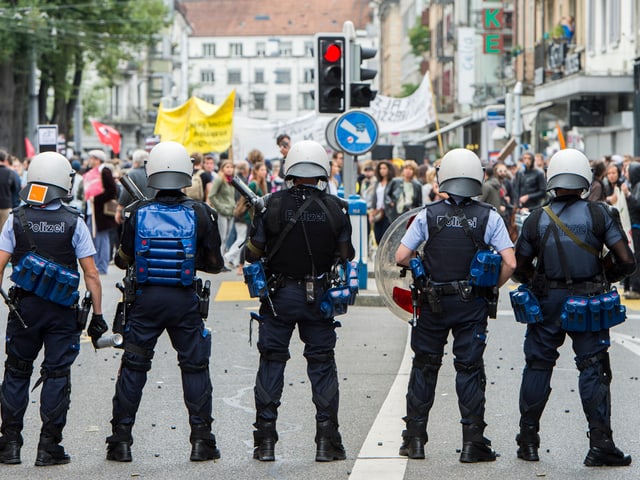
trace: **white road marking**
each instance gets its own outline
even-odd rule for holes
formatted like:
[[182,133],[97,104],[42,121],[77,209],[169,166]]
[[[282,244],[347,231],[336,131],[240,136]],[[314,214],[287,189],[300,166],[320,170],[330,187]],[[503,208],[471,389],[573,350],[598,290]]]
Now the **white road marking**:
[[412,352],[410,346],[411,328],[408,327],[404,356],[397,375],[381,408],[360,450],[349,479],[354,480],[369,480],[373,479],[402,480],[406,471],[407,457],[398,456],[398,452],[401,442],[401,433],[405,426],[402,418],[405,414],[405,401],[412,359]]

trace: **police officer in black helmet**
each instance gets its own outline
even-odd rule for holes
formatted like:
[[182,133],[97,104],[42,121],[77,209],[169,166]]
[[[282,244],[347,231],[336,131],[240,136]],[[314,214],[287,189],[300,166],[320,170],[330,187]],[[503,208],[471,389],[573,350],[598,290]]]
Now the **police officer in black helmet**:
[[345,202],[325,192],[329,169],[328,155],[321,145],[312,141],[302,141],[293,145],[288,154],[284,173],[287,189],[274,193],[267,199],[265,211],[256,215],[245,250],[246,259],[252,263],[266,258],[265,272],[272,288],[271,305],[265,300],[261,304],[258,348],[261,355],[255,388],[256,419],[254,437],[254,458],[263,461],[274,461],[274,446],[278,439],[276,423],[283,387],[286,362],[290,358],[289,344],[294,328],[298,326],[300,337],[305,344],[304,355],[308,364],[307,370],[312,386],[312,399],[316,409],[316,461],[323,462],[346,459],[346,455],[338,429],[338,412],[339,396],[336,364],[334,358],[336,335],[333,319],[325,319],[320,309],[320,301],[327,284],[327,276],[336,260],[346,261],[355,255],[351,240],[351,227]]
[[[551,392],[550,383],[553,369],[559,356],[558,349],[564,342],[567,335],[571,338],[579,375],[579,390],[584,412],[588,421],[590,448],[584,462],[588,466],[623,466],[631,464],[631,458],[618,449],[613,442],[610,418],[611,406],[610,384],[612,375],[608,351],[610,340],[608,326],[624,320],[624,311],[617,306],[604,316],[597,307],[618,297],[616,292],[610,292],[610,284],[621,280],[635,270],[635,263],[616,211],[603,203],[582,201],[581,194],[588,189],[593,177],[588,160],[584,154],[574,149],[563,149],[552,156],[547,172],[547,189],[555,194],[549,205],[533,212],[525,221],[516,248],[517,267],[513,279],[527,284],[539,303],[541,321],[528,323],[524,346],[525,362],[520,393],[520,432],[517,436],[518,458],[528,461],[538,461],[540,419]],[[604,244],[611,252],[603,260],[600,253]],[[592,315],[586,313],[585,304],[594,307]]]
[[[486,343],[489,300],[494,302],[496,298],[489,294],[507,281],[515,266],[513,246],[501,216],[492,206],[470,199],[481,193],[484,174],[479,158],[471,150],[453,149],[443,157],[438,173],[439,191],[448,193],[448,199],[429,205],[416,215],[396,252],[396,263],[408,266],[423,242],[422,260],[428,281],[423,291],[419,317],[411,335],[411,345],[414,355],[406,399],[406,428],[399,454],[414,459],[424,459],[428,416],[434,402],[437,379],[449,333],[453,334],[453,351],[456,374],[456,388],[461,417],[463,440],[460,461],[467,463],[496,460],[496,454],[491,448],[491,442],[482,435],[486,425],[484,421],[486,380],[483,358]],[[478,252],[494,261],[492,278],[472,285],[471,268]],[[491,246],[496,253],[488,255]]]
[[212,387],[209,369],[211,350],[211,333],[203,324],[196,288],[196,269],[217,274],[223,266],[215,211],[203,203],[189,199],[180,189],[191,184],[192,162],[186,149],[177,142],[161,142],[152,149],[146,167],[148,186],[159,191],[153,200],[134,202],[124,210],[124,222],[121,243],[115,259],[116,266],[125,269],[135,264],[136,297],[129,311],[124,332],[124,351],[113,400],[112,435],[107,438],[107,459],[122,462],[131,461],[132,430],[158,337],[166,330],[177,353],[178,363],[181,371],[185,402],[189,415],[191,451],[190,461],[201,461],[221,458],[212,430]]
[[71,366],[79,353],[81,332],[85,320],[78,317],[77,305],[79,279],[78,262],[84,274],[84,280],[93,300],[93,315],[87,332],[95,343],[108,328],[101,311],[101,282],[93,257],[95,250],[89,230],[77,210],[61,203],[69,198],[74,172],[68,160],[57,152],[42,152],[32,159],[27,176],[27,184],[19,195],[26,204],[12,211],[0,234],[0,279],[4,278],[5,266],[11,261],[13,268],[11,278],[15,285],[10,291],[20,318],[14,311],[9,314],[6,335],[6,359],[0,394],[2,418],[0,445],[0,463],[19,465],[24,415],[29,401],[29,385],[35,359],[44,345],[44,357],[36,386],[41,384],[40,413],[42,424],[35,465],[46,466],[70,463],[70,457],[60,444],[70,404],[71,382]]

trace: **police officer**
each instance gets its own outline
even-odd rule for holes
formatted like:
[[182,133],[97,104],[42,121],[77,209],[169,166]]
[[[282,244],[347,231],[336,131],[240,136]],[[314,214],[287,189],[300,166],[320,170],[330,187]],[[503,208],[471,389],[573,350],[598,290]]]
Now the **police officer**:
[[[480,160],[473,152],[465,149],[453,149],[444,156],[438,171],[439,190],[448,194],[448,199],[430,204],[418,213],[403,238],[396,252],[396,263],[407,266],[425,241],[421,259],[428,279],[420,308],[420,315],[411,334],[411,345],[414,355],[406,399],[406,428],[399,454],[414,459],[425,458],[424,446],[428,438],[426,429],[429,413],[434,401],[437,378],[449,332],[454,333],[453,349],[457,391],[463,434],[463,446],[459,460],[466,463],[495,460],[496,454],[491,448],[491,442],[483,436],[486,380],[483,361],[487,333],[488,299],[496,300],[494,291],[508,280],[515,266],[513,246],[502,218],[492,206],[470,199],[480,194],[484,175]],[[501,263],[500,271],[496,271],[493,288],[471,286],[469,282],[471,262],[479,248],[487,249],[490,245],[498,254],[494,258]]]
[[290,358],[289,345],[292,333],[297,324],[300,337],[305,344],[304,353],[308,365],[307,370],[312,386],[312,399],[316,409],[316,461],[323,462],[346,459],[346,455],[338,429],[339,392],[334,350],[336,339],[335,326],[332,318],[325,318],[320,309],[320,302],[327,285],[327,277],[336,260],[345,261],[354,257],[354,250],[351,241],[351,226],[344,201],[325,192],[330,168],[327,153],[321,145],[313,141],[302,141],[292,146],[287,156],[285,175],[286,190],[279,191],[267,198],[265,211],[256,214],[245,250],[247,262],[255,262],[265,258],[265,272],[272,288],[271,303],[263,300],[259,313],[259,343],[260,361],[255,388],[256,419],[254,437],[254,458],[263,461],[274,461],[274,446],[277,441],[276,422],[282,394],[286,362]]
[[[588,466],[616,466],[629,465],[632,459],[616,448],[612,438],[610,419],[610,393],[611,371],[608,350],[610,340],[608,327],[596,331],[567,331],[562,324],[563,305],[568,297],[575,295],[594,297],[608,290],[610,282],[617,282],[634,271],[635,263],[616,211],[601,203],[583,201],[580,195],[590,187],[592,174],[588,160],[579,150],[565,149],[558,152],[551,158],[547,173],[547,187],[555,196],[548,207],[533,212],[525,221],[516,249],[517,266],[513,279],[528,284],[540,303],[542,322],[528,324],[524,344],[525,364],[520,393],[520,432],[516,439],[519,446],[517,457],[529,461],[538,461],[540,419],[551,391],[550,384],[553,369],[559,356],[558,349],[564,342],[566,335],[571,337],[579,374],[579,390],[589,429],[590,449],[583,463]],[[604,243],[612,253],[603,263],[599,255]]]
[[161,142],[151,150],[146,168],[149,187],[159,190],[154,199],[135,202],[125,209],[123,231],[115,262],[118,267],[124,269],[135,267],[136,298],[128,312],[124,334],[124,351],[113,400],[112,435],[107,438],[107,459],[122,462],[131,461],[132,429],[158,338],[166,329],[177,354],[191,430],[190,440],[192,447],[190,459],[195,462],[220,458],[215,438],[211,432],[212,416],[212,387],[209,369],[211,350],[211,335],[202,320],[196,286],[196,269],[218,274],[223,265],[215,211],[205,204],[186,197],[181,189],[191,184],[192,162],[186,149],[177,142]]
[[70,369],[79,352],[81,331],[84,327],[77,314],[78,260],[83,271],[86,286],[91,295],[94,313],[88,331],[94,342],[107,330],[101,308],[101,282],[93,257],[95,250],[89,230],[77,210],[61,203],[69,198],[74,172],[68,160],[54,151],[37,154],[32,160],[27,175],[27,184],[19,194],[26,204],[14,210],[0,233],[0,279],[4,279],[4,269],[10,260],[13,266],[11,278],[16,285],[9,290],[12,303],[8,321],[6,335],[6,357],[3,382],[0,391],[1,418],[0,463],[21,464],[20,453],[22,443],[23,418],[29,401],[29,386],[35,360],[44,344],[45,351],[37,386],[41,384],[40,413],[42,424],[35,465],[44,466],[70,463],[70,458],[60,444],[70,402]]

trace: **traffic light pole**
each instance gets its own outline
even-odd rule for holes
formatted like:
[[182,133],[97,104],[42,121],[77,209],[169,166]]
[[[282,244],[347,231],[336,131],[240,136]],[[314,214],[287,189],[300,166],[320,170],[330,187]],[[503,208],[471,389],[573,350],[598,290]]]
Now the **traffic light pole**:
[[342,176],[344,192],[344,198],[347,199],[352,195],[356,194],[357,168],[357,156],[352,155],[345,153],[343,154],[344,160],[343,165]]

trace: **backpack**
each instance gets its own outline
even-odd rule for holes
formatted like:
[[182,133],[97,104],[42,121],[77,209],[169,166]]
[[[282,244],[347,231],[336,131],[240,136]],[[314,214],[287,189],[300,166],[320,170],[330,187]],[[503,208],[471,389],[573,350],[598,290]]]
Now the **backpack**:
[[192,175],[192,183],[190,187],[185,187],[184,192],[189,198],[199,201],[204,201],[205,199],[204,187],[202,179],[202,175],[204,172],[204,170],[199,170]]

